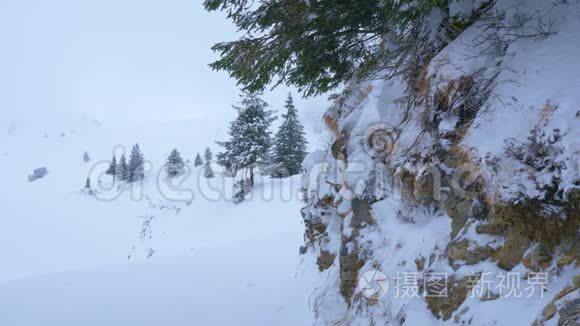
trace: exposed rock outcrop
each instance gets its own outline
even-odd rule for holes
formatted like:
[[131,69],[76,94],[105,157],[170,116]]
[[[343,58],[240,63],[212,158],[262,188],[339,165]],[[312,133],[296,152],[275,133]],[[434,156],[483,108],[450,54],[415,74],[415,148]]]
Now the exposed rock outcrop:
[[[541,63],[549,59],[535,49],[573,36],[580,20],[580,4],[549,4],[536,0],[512,6],[499,2],[478,2],[471,17],[462,21],[460,33],[439,46],[435,52],[423,53],[407,75],[395,78],[383,78],[384,67],[377,68],[377,79],[353,80],[324,116],[325,122],[333,138],[330,147],[315,156],[328,166],[314,178],[309,173],[305,187],[311,193],[303,213],[306,226],[306,245],[317,255],[319,268],[329,274],[328,282],[317,295],[316,307],[345,305],[341,315],[318,315],[318,324],[363,325],[419,325],[425,320],[471,324],[510,324],[512,315],[486,316],[478,306],[499,307],[512,304],[500,286],[508,274],[523,288],[530,287],[545,275],[545,282],[529,301],[535,310],[519,318],[526,324],[559,318],[559,324],[571,323],[578,314],[578,299],[573,296],[579,286],[573,276],[579,275],[580,181],[578,170],[577,108],[580,104],[575,88],[534,83],[534,90],[528,89],[531,78],[520,64],[524,62]],[[515,38],[489,26],[505,26],[528,10],[569,17],[558,28],[558,36],[528,37],[538,42],[533,48],[521,38]],[[383,297],[368,299],[358,287],[361,273],[375,270],[387,275],[390,287]],[[446,274],[445,296],[429,296],[429,273]],[[549,64],[535,69],[559,75],[570,66]],[[416,296],[403,297],[398,284],[402,279],[406,286],[416,286]],[[548,306],[538,294],[554,297]],[[523,23],[544,19],[537,15]],[[524,86],[506,85],[515,80]],[[577,63],[566,55],[567,64]],[[304,168],[310,173],[312,162]]]

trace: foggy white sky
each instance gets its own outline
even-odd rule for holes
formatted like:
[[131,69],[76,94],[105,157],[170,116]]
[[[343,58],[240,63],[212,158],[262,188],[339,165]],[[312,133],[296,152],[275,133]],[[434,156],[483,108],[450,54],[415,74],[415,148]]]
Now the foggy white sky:
[[[98,119],[105,125],[114,127],[133,126],[159,122],[201,117],[223,117],[225,122],[235,115],[230,105],[237,101],[239,92],[234,80],[229,79],[226,73],[211,71],[207,66],[215,57],[209,47],[217,41],[234,39],[234,28],[221,13],[205,13],[200,0],[108,0],[90,1],[68,0],[0,0],[0,111],[4,117],[41,111],[48,112],[79,112]],[[303,100],[294,92],[303,120],[316,120],[326,103],[323,99]],[[276,109],[280,108],[289,89],[280,88],[265,94],[265,99]],[[318,121],[304,121],[308,129]]]

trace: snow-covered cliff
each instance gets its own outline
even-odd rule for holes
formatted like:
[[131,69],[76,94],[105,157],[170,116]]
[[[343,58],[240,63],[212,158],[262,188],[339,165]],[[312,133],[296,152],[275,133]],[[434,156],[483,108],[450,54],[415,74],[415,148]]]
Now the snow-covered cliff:
[[[306,225],[304,254],[317,256],[319,270],[326,275],[326,282],[313,295],[313,308],[318,325],[426,325],[452,322],[475,325],[577,324],[580,304],[579,232],[580,86],[580,4],[576,1],[532,1],[462,1],[449,7],[453,30],[430,29],[433,47],[430,53],[419,52],[413,71],[395,78],[384,78],[389,69],[379,68],[371,79],[352,81],[323,117],[331,139],[328,148],[313,153],[305,160],[303,182],[308,198],[302,212]],[[429,23],[440,27],[442,13],[433,11]]]

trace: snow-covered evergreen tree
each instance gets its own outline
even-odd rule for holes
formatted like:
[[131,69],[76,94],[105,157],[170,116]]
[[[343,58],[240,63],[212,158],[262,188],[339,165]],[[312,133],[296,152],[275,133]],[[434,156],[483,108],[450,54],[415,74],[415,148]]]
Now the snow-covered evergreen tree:
[[238,170],[234,170],[232,162],[228,152],[224,152],[220,152],[216,154],[216,163],[224,168],[224,175],[227,176],[231,177],[236,175],[237,171]]
[[123,180],[124,181],[128,180],[129,175],[129,171],[125,156],[125,154],[122,154],[119,161],[119,164],[117,164],[117,168],[116,175],[117,176],[119,180]]
[[95,194],[92,188],[91,187],[91,182],[89,177],[88,176],[85,182],[85,186],[82,190],[82,192],[89,195],[93,195]]
[[200,154],[198,152],[197,154],[194,161],[194,166],[197,167],[202,165],[203,163],[203,161]]
[[178,149],[173,149],[168,157],[165,165],[165,169],[169,177],[173,177],[184,173],[185,171],[185,164],[180,154],[177,150]]
[[207,178],[213,178],[214,174],[213,170],[211,166],[211,162],[213,155],[211,151],[208,146],[205,151],[204,154],[204,159],[205,159],[203,175]]
[[144,179],[144,157],[140,149],[138,144],[135,144],[132,148],[128,165],[128,176],[127,181],[132,182],[138,181]]
[[213,157],[213,154],[209,148],[210,147],[207,147],[204,153],[204,158],[206,162],[209,161],[211,161]]
[[286,114],[282,115],[283,120],[279,130],[276,135],[274,141],[274,147],[272,151],[271,166],[272,176],[280,178],[300,173],[302,162],[307,154],[306,149],[307,143],[303,127],[298,120],[297,111],[294,105],[291,94],[289,94],[285,104]]
[[245,179],[241,179],[234,184],[234,190],[233,203],[238,204],[245,200],[246,190],[247,187]]
[[204,164],[203,169],[203,176],[206,178],[212,178],[214,177],[214,173],[212,167],[211,168],[211,163],[210,161],[206,161]]
[[[254,5],[252,0],[204,0],[204,7],[210,11],[223,11],[239,30],[238,38],[232,41],[216,43],[212,49],[220,54],[218,60],[210,64],[213,69],[226,71],[237,80],[244,91],[254,92],[263,90],[270,84],[283,84],[296,86],[307,95],[322,94],[342,85],[354,78],[361,79],[368,76],[378,62],[387,67],[395,66],[396,74],[408,74],[407,70],[401,68],[401,61],[412,61],[425,37],[420,25],[434,11],[444,11],[454,0],[430,0],[288,1],[259,1],[259,5]],[[396,46],[383,47],[385,42],[395,42]],[[465,4],[474,1],[458,1]]]
[[249,173],[249,178],[250,186],[254,185],[254,170],[257,164],[266,162],[271,144],[269,127],[274,119],[272,116],[272,111],[267,110],[268,104],[256,95],[252,94],[248,94],[243,97],[240,106],[233,106],[238,112],[238,117],[230,125],[229,134],[230,140],[223,142],[217,142],[220,146],[224,147],[224,151],[218,154],[218,162],[226,168],[234,172],[245,168]]
[[113,176],[113,180],[115,180],[117,173],[118,168],[117,165],[116,158],[114,155],[113,157],[108,169],[107,169],[105,173],[109,175]]
[[90,157],[86,151],[85,150],[83,157],[83,159],[85,163],[90,161]]

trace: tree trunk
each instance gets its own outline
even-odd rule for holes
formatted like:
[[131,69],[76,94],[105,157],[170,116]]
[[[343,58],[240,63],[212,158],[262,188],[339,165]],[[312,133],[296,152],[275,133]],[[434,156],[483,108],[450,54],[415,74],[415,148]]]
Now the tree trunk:
[[250,186],[254,187],[254,174],[253,167],[252,165],[249,169],[250,173]]

